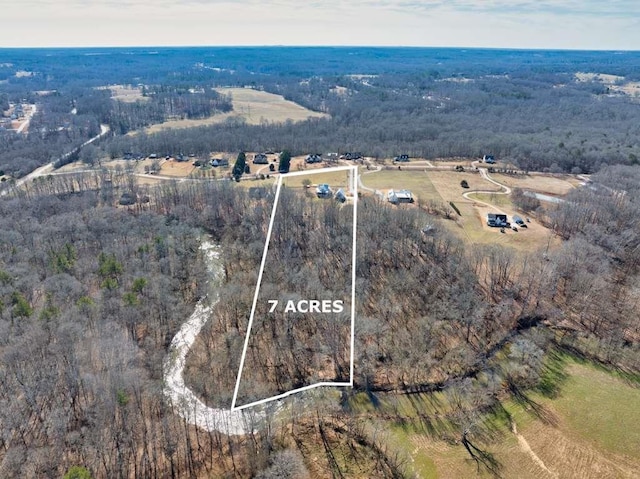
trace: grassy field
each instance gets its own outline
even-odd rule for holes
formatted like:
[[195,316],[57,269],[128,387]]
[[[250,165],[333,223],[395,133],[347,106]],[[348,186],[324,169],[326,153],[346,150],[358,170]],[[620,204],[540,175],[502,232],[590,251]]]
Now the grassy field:
[[[640,468],[640,429],[634,426],[640,423],[640,388],[589,363],[583,363],[573,358],[554,354],[548,361],[548,368],[557,386],[557,397],[551,398],[540,393],[530,393],[527,402],[508,401],[494,413],[477,419],[475,423],[476,445],[485,451],[496,467],[497,477],[526,479],[549,478],[634,478]],[[484,465],[479,469],[459,441],[461,428],[444,417],[453,409],[442,392],[398,397],[380,396],[374,405],[364,393],[355,397],[352,406],[359,412],[378,416],[397,415],[405,417],[403,423],[391,420],[375,420],[375,429],[387,432],[389,451],[402,451],[409,473],[421,478],[495,477]]]
[[[622,454],[632,458],[640,458],[640,427],[629,427],[629,425],[640,425],[640,390],[602,370],[586,364],[571,362],[567,369],[569,377],[564,389],[564,394],[553,404],[566,420],[566,424],[569,429],[581,436],[593,447],[616,454]],[[573,400],[580,397],[579,401]]]
[[104,90],[106,89],[110,90],[111,94],[111,98],[119,101],[132,103],[140,100],[145,101],[150,98],[142,96],[142,88],[137,86],[125,85],[108,85],[110,86],[97,87],[96,89]]
[[384,170],[377,172],[367,173],[366,170],[361,170],[362,182],[366,187],[380,190],[384,192],[390,189],[409,189],[419,201],[437,200],[441,200],[441,198],[427,174],[423,172],[409,171]]
[[[409,189],[421,204],[427,204],[430,200],[448,205],[450,201],[454,203],[462,215],[455,217],[455,221],[444,221],[445,225],[460,238],[473,244],[498,244],[508,246],[521,251],[530,251],[544,247],[549,243],[554,248],[559,242],[550,231],[535,221],[528,224],[528,228],[517,232],[508,229],[503,235],[499,229],[486,226],[486,213],[502,210],[510,216],[517,213],[508,196],[488,193],[476,193],[468,200],[461,195],[475,190],[494,191],[503,191],[500,187],[483,179],[479,174],[469,172],[384,170],[367,174],[362,170],[362,181],[365,186],[385,192],[389,189]],[[466,180],[471,188],[463,189],[460,185],[461,180]],[[494,208],[479,204],[479,200],[496,206]]]
[[233,112],[219,114],[203,119],[193,119],[173,120],[153,125],[146,129],[146,133],[152,133],[167,129],[187,128],[222,123],[227,121],[240,120],[249,124],[274,123],[282,123],[288,120],[295,121],[302,121],[312,117],[328,117],[326,114],[312,111],[285,99],[281,96],[262,91],[244,88],[218,88],[217,92],[232,96]]
[[190,161],[184,162],[178,162],[174,160],[169,160],[162,163],[161,168],[159,174],[165,176],[186,177],[194,173],[197,168]]
[[493,173],[490,177],[501,183],[513,188],[520,188],[556,196],[563,196],[567,194],[582,181],[574,176],[568,175],[562,175],[554,176],[533,174],[518,176],[499,174]]
[[469,195],[474,199],[493,205],[498,206],[503,209],[515,210],[515,209],[510,199],[509,195],[500,194],[492,193],[474,193]]
[[236,186],[245,188],[260,187],[271,187],[275,185],[277,180],[277,177],[266,178],[266,175],[264,180],[250,176],[249,179],[245,179],[235,184]]
[[303,186],[303,181],[308,180],[312,186],[324,183],[329,184],[332,190],[335,191],[339,188],[347,188],[348,184],[348,172],[344,172],[314,173],[307,175],[297,176],[283,179],[283,184],[289,187],[302,188]]

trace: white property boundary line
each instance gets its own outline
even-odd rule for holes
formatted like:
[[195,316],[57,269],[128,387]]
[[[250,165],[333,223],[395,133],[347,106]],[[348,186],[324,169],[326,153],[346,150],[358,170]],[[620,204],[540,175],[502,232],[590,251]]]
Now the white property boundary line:
[[[278,177],[277,187],[260,268],[244,344],[230,411],[237,411],[269,402],[285,398],[293,394],[319,387],[327,386],[338,387],[353,387],[354,377],[355,322],[355,298],[356,276],[356,246],[358,193],[357,180],[358,170],[357,166],[345,166],[283,174]],[[339,172],[340,171],[351,171],[349,184],[352,188],[353,202],[354,209],[353,214],[352,270],[351,318],[350,347],[350,382],[321,382],[286,392],[282,394],[236,407],[237,398],[248,347],[249,339],[253,324],[257,302],[274,222],[283,180],[285,178],[321,173]]]

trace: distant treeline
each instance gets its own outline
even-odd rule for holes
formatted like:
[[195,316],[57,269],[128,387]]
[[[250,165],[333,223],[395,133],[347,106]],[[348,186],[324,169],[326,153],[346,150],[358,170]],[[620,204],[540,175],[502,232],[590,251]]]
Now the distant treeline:
[[[640,155],[638,100],[598,80],[576,81],[575,72],[596,72],[625,77],[618,82],[640,80],[640,54],[635,52],[602,52],[377,48],[179,48],[0,50],[0,106],[25,99],[43,104],[40,121],[61,124],[46,107],[50,100],[33,92],[54,90],[67,114],[77,102],[79,114],[87,115],[89,124],[108,123],[117,135],[174,117],[199,118],[231,109],[230,101],[211,89],[216,86],[249,86],[277,93],[308,108],[329,113],[332,118],[292,124],[249,126],[241,122],[133,138],[115,138],[106,149],[112,157],[130,151],[163,153],[287,149],[295,153],[339,151],[360,151],[372,157],[388,157],[403,153],[430,158],[492,154],[526,169],[591,173],[608,164],[636,164]],[[50,132],[44,146],[25,155],[19,142],[5,139],[0,165],[17,175],[51,158],[46,145],[53,143],[52,151],[58,152],[57,141]],[[143,85],[147,98],[130,104],[110,100],[108,92],[91,87],[109,84]]]
[[[65,88],[37,95],[26,91],[12,99],[11,103],[36,103],[39,109],[28,127],[29,135],[21,135],[9,130],[0,130],[0,169],[13,177],[21,177],[42,165],[58,159],[64,154],[72,151],[100,132],[100,124],[108,124],[114,134],[121,134],[172,118],[203,118],[218,113],[231,111],[231,99],[210,88],[194,90],[182,85],[158,85],[143,89],[143,98],[135,102],[113,101],[109,90],[77,87]],[[9,95],[5,94],[0,100],[0,105],[6,112],[9,108]]]

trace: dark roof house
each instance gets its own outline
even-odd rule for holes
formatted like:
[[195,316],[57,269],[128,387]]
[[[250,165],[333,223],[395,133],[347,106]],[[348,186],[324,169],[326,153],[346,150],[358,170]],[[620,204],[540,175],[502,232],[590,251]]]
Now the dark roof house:
[[318,198],[326,198],[331,196],[332,192],[329,185],[327,184],[319,184],[316,189],[316,194]]
[[268,159],[266,155],[261,153],[257,154],[255,154],[253,158],[253,163],[256,164],[268,164]]

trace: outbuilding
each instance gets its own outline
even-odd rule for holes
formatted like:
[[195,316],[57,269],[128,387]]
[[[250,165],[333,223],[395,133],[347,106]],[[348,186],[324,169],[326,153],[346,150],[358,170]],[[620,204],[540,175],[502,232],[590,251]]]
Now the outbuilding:
[[414,199],[411,192],[408,190],[405,189],[401,190],[390,190],[387,195],[388,201],[393,204],[406,203],[413,203]]

